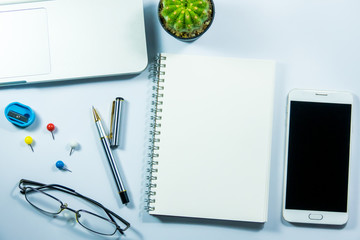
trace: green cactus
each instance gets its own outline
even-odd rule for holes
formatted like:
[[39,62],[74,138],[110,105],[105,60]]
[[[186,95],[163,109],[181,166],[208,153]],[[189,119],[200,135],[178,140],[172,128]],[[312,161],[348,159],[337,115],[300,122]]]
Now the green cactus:
[[202,28],[205,21],[207,21],[211,14],[211,10],[209,0],[162,0],[162,9],[160,13],[166,22],[167,27],[176,31],[179,32],[189,33],[197,30]]

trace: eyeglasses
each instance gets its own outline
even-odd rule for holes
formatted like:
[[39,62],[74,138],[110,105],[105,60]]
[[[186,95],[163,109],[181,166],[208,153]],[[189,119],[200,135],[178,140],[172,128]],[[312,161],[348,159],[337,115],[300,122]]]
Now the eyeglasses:
[[[42,212],[49,215],[56,216],[66,209],[74,213],[77,221],[80,225],[90,231],[98,234],[110,236],[115,234],[118,230],[121,234],[130,227],[130,223],[125,220],[98,202],[79,193],[74,190],[61,185],[53,184],[47,185],[29,180],[21,179],[19,183],[20,193],[24,194],[27,202],[37,209]],[[68,207],[68,204],[63,202],[54,196],[48,193],[51,190],[60,191],[80,198],[95,205],[104,211],[105,216],[101,216],[98,214],[83,209],[77,210]],[[117,222],[118,219],[119,223],[125,227],[120,227]],[[34,185],[32,186],[27,186],[25,185]]]

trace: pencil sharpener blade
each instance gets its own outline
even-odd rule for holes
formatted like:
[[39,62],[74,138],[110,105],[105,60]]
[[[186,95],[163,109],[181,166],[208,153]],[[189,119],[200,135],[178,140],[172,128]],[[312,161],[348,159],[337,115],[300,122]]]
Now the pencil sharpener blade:
[[19,121],[25,123],[27,123],[29,119],[29,115],[28,114],[24,115],[21,114],[13,111],[12,110],[8,112],[7,116],[18,120]]

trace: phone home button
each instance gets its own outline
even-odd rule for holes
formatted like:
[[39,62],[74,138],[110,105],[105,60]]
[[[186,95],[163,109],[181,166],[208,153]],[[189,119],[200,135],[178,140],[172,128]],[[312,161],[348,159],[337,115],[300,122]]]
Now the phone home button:
[[309,214],[308,216],[310,220],[322,220],[323,219],[323,215],[319,214]]

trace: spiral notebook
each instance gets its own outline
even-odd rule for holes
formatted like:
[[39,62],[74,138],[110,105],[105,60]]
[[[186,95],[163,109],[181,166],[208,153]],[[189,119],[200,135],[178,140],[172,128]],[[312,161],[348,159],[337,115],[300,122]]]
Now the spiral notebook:
[[274,88],[275,63],[272,61],[185,55],[163,53],[158,56],[154,69],[153,103],[151,129],[150,164],[149,168],[147,210],[153,215],[177,216],[255,222],[266,222],[267,218],[272,129]]

